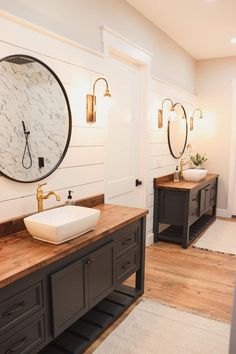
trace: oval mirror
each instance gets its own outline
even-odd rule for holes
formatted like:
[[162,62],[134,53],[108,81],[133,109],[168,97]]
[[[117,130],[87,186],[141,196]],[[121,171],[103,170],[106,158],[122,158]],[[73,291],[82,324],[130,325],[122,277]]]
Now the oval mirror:
[[173,118],[173,114],[172,113],[172,118],[168,120],[168,141],[169,149],[171,153],[172,156],[177,159],[181,157],[183,154],[185,150],[187,142],[188,132],[187,116],[184,108],[180,103],[176,103],[173,107],[175,113]]
[[57,168],[64,158],[70,142],[72,121],[70,108],[68,98],[64,88],[61,82],[55,73],[45,64],[41,61],[33,57],[25,55],[13,55],[3,58],[0,62],[0,124],[1,128],[0,133],[0,170],[2,175],[13,180],[20,182],[33,182],[38,181],[48,176]]

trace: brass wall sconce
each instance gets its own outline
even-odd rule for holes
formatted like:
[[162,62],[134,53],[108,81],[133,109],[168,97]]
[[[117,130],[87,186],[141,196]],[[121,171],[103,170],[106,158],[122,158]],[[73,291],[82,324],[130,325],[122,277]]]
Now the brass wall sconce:
[[199,118],[200,119],[204,118],[203,117],[203,115],[201,109],[197,108],[198,109],[194,109],[193,112],[192,116],[190,118],[190,130],[191,132],[194,128],[194,116],[195,112],[199,111],[198,112],[200,113]]
[[167,101],[171,102],[170,115],[173,118],[176,114],[175,109],[174,111],[174,106],[175,106],[172,100],[168,98],[165,98],[162,102],[162,109],[159,109],[158,112],[158,128],[162,128],[163,126],[163,115],[164,103]]
[[96,79],[93,85],[93,92],[91,96],[91,94],[87,94],[86,99],[86,119],[88,123],[92,123],[96,122],[96,100],[95,91],[96,85],[98,81],[102,80],[105,82],[106,86],[104,93],[104,97],[111,97],[111,95],[109,91],[108,83],[106,79],[102,77],[101,77],[97,79]]

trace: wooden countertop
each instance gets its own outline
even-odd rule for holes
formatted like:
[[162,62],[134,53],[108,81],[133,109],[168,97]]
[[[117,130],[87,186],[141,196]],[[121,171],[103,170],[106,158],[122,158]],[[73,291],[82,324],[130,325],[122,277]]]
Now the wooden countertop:
[[160,188],[185,190],[186,191],[191,190],[195,188],[200,188],[198,187],[204,186],[211,182],[218,177],[218,174],[207,174],[207,175],[204,179],[204,180],[198,182],[182,180],[178,182],[174,182],[172,177],[171,179],[171,175],[165,177],[155,178],[154,179],[154,188]]
[[0,269],[0,288],[1,288],[35,271],[79,250],[95,241],[102,239],[103,237],[144,216],[149,212],[145,209],[140,209],[114,205],[103,204],[95,207],[101,211],[100,218],[95,229],[77,238],[59,245],[55,245],[33,239],[26,230],[11,235],[0,237],[0,258],[1,262]]

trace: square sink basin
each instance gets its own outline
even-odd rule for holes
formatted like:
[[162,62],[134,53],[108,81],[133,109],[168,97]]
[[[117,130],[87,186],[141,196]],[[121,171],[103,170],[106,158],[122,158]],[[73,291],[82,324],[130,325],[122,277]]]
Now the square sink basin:
[[208,171],[205,169],[187,169],[183,171],[183,176],[184,180],[189,181],[199,181],[203,180],[206,176]]
[[100,210],[96,209],[77,206],[73,206],[69,205],[41,212],[24,218],[24,222],[27,229],[30,234],[35,238],[39,240],[55,244],[59,244],[65,242],[81,235],[87,232],[93,230],[99,218],[100,214]]

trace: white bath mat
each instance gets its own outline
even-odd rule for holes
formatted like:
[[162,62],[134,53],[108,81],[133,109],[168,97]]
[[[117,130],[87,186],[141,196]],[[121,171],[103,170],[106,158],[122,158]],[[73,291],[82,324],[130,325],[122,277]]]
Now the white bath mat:
[[193,246],[193,247],[210,250],[212,251],[219,252],[227,254],[236,255],[236,222],[230,221],[225,221],[217,219],[207,230],[197,242]]
[[145,300],[137,305],[131,313],[104,341],[95,351],[94,354],[228,354],[229,346],[230,325],[202,317],[189,313],[177,310],[150,300]]

